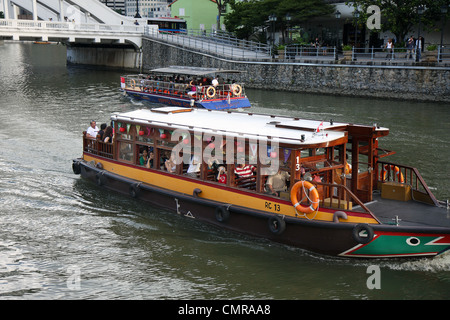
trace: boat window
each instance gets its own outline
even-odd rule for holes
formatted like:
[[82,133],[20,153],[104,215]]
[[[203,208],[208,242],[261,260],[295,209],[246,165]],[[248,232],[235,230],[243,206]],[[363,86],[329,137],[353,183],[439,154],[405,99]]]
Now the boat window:
[[133,156],[134,154],[133,149],[133,145],[134,144],[122,141],[121,141],[118,142],[118,146],[119,154],[118,152],[119,160],[130,161],[128,162],[133,162]]

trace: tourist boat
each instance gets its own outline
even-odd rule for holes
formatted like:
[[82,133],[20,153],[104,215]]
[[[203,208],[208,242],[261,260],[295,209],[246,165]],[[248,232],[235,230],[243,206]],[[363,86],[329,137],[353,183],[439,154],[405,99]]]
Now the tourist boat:
[[[73,171],[107,189],[111,189],[171,210],[184,217],[201,221],[232,231],[281,243],[326,255],[361,258],[432,257],[442,254],[450,248],[450,220],[447,202],[437,201],[416,168],[386,161],[385,157],[395,153],[379,147],[379,139],[389,134],[389,129],[372,125],[362,125],[251,113],[235,110],[212,110],[166,106],[112,114],[111,118],[115,131],[114,143],[105,143],[83,137],[83,157],[73,160]],[[151,155],[141,165],[140,160],[144,152]],[[236,175],[244,171],[248,176]]]
[[151,70],[148,74],[128,75],[121,76],[121,88],[126,95],[156,103],[167,105],[183,107],[196,107],[216,110],[225,109],[246,108],[251,106],[249,101],[245,94],[243,83],[238,83],[228,79],[234,74],[242,73],[239,71],[210,68],[171,66],[172,67],[160,68]]

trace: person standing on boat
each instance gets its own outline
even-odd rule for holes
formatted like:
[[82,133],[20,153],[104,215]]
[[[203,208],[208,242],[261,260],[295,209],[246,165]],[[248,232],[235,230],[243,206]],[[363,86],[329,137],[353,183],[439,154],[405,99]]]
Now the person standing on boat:
[[215,78],[212,80],[212,85],[215,87],[217,87],[219,84],[217,77],[213,77]]
[[276,174],[270,176],[267,180],[266,185],[268,189],[268,193],[277,196],[279,195],[279,192],[285,191],[287,190],[287,186],[286,182],[290,180],[290,176],[288,172],[279,169]]
[[96,125],[96,121],[92,120],[91,119],[90,125],[86,131],[86,137],[96,139],[97,135],[99,131],[99,129]]

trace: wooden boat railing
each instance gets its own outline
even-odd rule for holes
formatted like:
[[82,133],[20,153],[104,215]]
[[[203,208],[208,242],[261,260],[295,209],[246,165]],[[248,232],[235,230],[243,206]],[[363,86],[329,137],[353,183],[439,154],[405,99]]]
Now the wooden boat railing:
[[[215,87],[208,85],[191,85],[188,83],[181,83],[147,79],[141,75],[129,75],[124,77],[125,79],[125,84],[126,88],[130,88],[132,90],[147,93],[153,93],[171,95],[176,97],[189,98],[194,98],[203,100],[208,99],[225,99],[235,97],[240,97],[245,96],[244,91],[243,84],[237,84],[240,86],[235,88],[233,84],[220,84]],[[189,95],[188,92],[190,92],[193,86],[195,87],[195,93]]]
[[440,202],[437,200],[416,168],[404,165],[381,161],[378,161],[378,172],[380,173],[378,178],[378,182],[382,183],[387,181],[391,181],[406,184],[410,186],[412,190],[412,198],[417,201],[424,202],[432,205],[439,206]]
[[100,140],[98,140],[86,137],[86,132],[84,132],[83,135],[83,148],[84,152],[86,152],[103,157],[111,159],[115,158],[114,157],[114,145],[111,143],[106,143]]

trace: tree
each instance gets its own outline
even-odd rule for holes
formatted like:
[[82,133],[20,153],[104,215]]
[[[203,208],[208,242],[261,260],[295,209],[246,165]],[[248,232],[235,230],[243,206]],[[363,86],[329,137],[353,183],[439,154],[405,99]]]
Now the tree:
[[334,6],[327,4],[322,0],[249,0],[247,1],[230,1],[232,12],[227,14],[225,18],[225,24],[228,31],[233,32],[240,38],[247,38],[253,34],[255,29],[263,27],[266,25],[269,15],[273,14],[278,17],[274,28],[283,31],[286,29],[287,23],[285,16],[289,13],[291,17],[290,26],[298,25],[312,18],[324,15],[331,14],[334,10]]
[[[403,42],[412,31],[414,27],[419,25],[419,19],[422,26],[422,28],[430,30],[437,27],[437,23],[441,17],[440,8],[444,5],[448,5],[448,0],[388,0],[356,0],[346,3],[352,5],[359,10],[360,14],[359,23],[365,23],[371,14],[366,12],[369,5],[377,5],[381,11],[381,31],[390,31],[396,36],[397,42]],[[424,13],[420,18],[417,10],[421,5],[424,9]]]
[[215,0],[215,1],[217,5],[218,12],[217,19],[217,31],[221,30],[220,29],[220,22],[222,14],[224,13],[226,8],[227,4],[231,4],[235,2],[234,0]]

